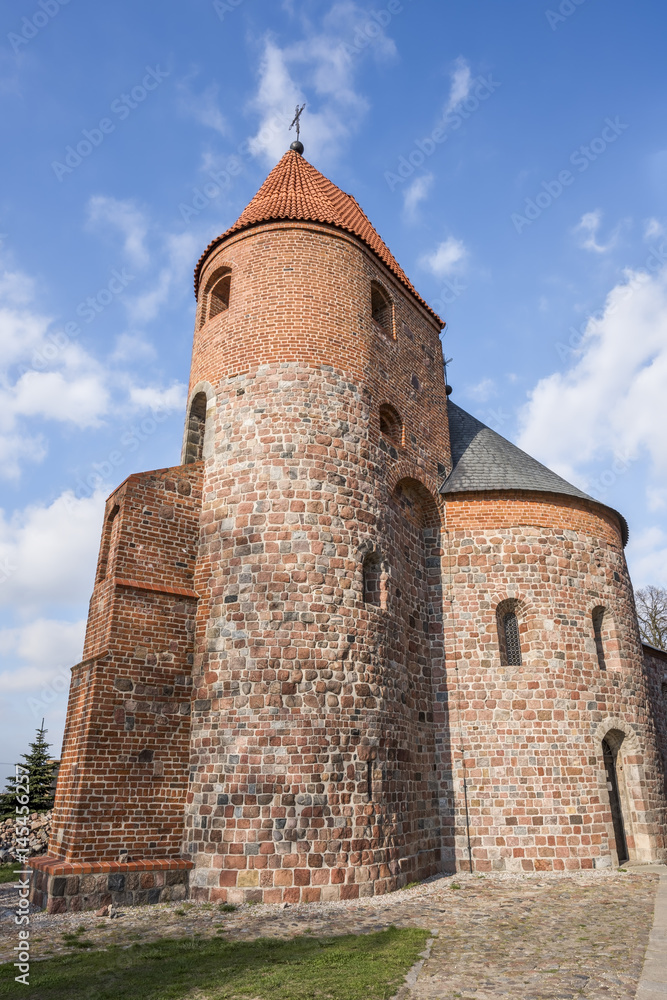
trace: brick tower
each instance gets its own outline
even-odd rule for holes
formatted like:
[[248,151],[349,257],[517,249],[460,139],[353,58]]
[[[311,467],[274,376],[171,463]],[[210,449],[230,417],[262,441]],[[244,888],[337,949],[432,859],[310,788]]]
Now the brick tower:
[[36,861],[33,898],[53,911],[90,907],[110,899],[140,903],[172,898],[303,901],[383,893],[442,870],[571,868],[610,864],[625,854],[646,861],[664,853],[664,704],[660,693],[667,657],[641,648],[623,551],[625,524],[621,516],[578,491],[447,400],[439,337],[443,324],[416,291],[359,206],[307,162],[296,147],[286,153],[234,225],[209,245],[194,271],[197,313],[181,466],[129,477],[108,500],[84,654],[73,675],[49,856]]

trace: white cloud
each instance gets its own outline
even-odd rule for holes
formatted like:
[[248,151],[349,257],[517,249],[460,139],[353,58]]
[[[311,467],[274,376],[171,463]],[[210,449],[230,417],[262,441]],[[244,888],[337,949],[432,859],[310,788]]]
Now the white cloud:
[[457,108],[469,95],[472,81],[470,68],[464,57],[460,56],[455,60],[453,72],[451,74],[451,84],[449,97],[445,109],[445,116]]
[[603,213],[599,210],[595,210],[584,214],[581,219],[572,232],[579,235],[580,243],[581,248],[597,253],[606,253],[616,245],[620,229],[618,227],[613,231],[606,244],[598,243],[597,238],[598,233],[601,223]]
[[249,108],[260,115],[260,124],[250,143],[251,152],[273,165],[289,146],[287,128],[292,120],[296,105],[304,103],[308,92],[307,108],[302,119],[303,139],[309,159],[321,161],[334,157],[338,153],[342,141],[355,132],[368,109],[368,102],[354,87],[363,54],[368,53],[381,60],[392,58],[396,51],[395,46],[376,20],[355,3],[345,0],[334,4],[323,17],[321,27],[317,30],[306,18],[301,23],[303,38],[282,48],[270,37],[266,37],[260,66],[258,88]]
[[445,241],[441,242],[432,253],[422,255],[419,260],[419,264],[435,276],[441,278],[452,274],[467,257],[468,252],[463,242],[453,237],[448,237]]
[[633,586],[637,588],[649,585],[667,587],[667,535],[664,530],[656,526],[650,526],[638,534],[631,534],[627,549],[627,558],[632,570]]
[[191,279],[192,261],[197,259],[202,244],[199,233],[192,231],[187,231],[179,234],[168,234],[162,237],[162,243],[166,258],[165,264],[161,267],[153,284],[136,296],[125,295],[123,301],[131,324],[141,325],[155,319],[168,300],[174,288],[183,289],[185,281]]
[[589,321],[574,362],[568,371],[555,373],[540,380],[532,391],[520,415],[520,446],[566,477],[585,483],[592,462],[606,462],[608,476],[620,476],[640,454],[648,454],[657,486],[667,483],[667,392],[667,267],[656,273],[627,271],[624,281],[613,288],[607,297],[602,318]]
[[643,236],[646,241],[665,235],[665,229],[662,223],[660,223],[656,218],[651,218],[646,220],[644,226],[644,232]]
[[86,624],[84,620],[72,622],[43,618],[38,618],[28,624],[13,628],[0,629],[0,653],[5,663],[12,658],[16,663],[16,668],[0,671],[0,693],[15,691],[26,691],[35,697],[43,696],[46,705],[51,700],[45,688],[52,687],[57,680],[54,692],[67,690],[69,686],[69,668],[80,660]]
[[100,377],[96,375],[84,375],[68,380],[62,372],[33,372],[23,374],[15,385],[12,394],[11,406],[14,414],[70,422],[79,427],[98,426],[109,405],[109,395]]
[[184,409],[186,401],[186,386],[181,383],[174,383],[169,388],[163,389],[156,387],[131,387],[129,393],[131,402],[140,408],[163,412],[179,409]]
[[434,175],[429,173],[418,177],[408,186],[404,192],[404,211],[407,217],[411,219],[415,217],[418,206],[427,197],[434,179]]
[[131,200],[122,201],[108,196],[98,195],[90,198],[88,205],[88,225],[92,228],[107,226],[117,230],[124,239],[123,251],[136,267],[145,267],[150,259],[145,243],[148,229],[148,225],[144,215]]
[[0,605],[11,605],[22,614],[35,612],[44,602],[73,605],[89,599],[98,550],[106,490],[99,489],[91,496],[77,498],[72,490],[67,490],[49,505],[35,504],[9,515],[0,508]]

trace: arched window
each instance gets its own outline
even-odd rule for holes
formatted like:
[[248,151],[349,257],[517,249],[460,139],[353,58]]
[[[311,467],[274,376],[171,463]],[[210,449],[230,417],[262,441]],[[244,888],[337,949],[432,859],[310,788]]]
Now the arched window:
[[618,863],[622,863],[628,859],[628,853],[618,773],[620,747],[623,740],[624,734],[617,730],[611,730],[602,741],[602,747],[607,786]]
[[393,322],[391,301],[379,284],[371,282],[371,305],[372,319],[379,329],[386,335],[393,338]]
[[106,519],[104,527],[99,561],[98,576],[98,580],[102,580],[106,577],[113,530],[113,525],[120,509],[119,505],[115,504]]
[[385,600],[382,561],[378,552],[369,552],[365,557],[363,563],[363,598],[365,604],[380,607],[384,606]]
[[206,418],[207,400],[205,392],[199,392],[194,397],[191,404],[188,422],[185,453],[184,464],[191,464],[201,460],[203,456],[204,439]]
[[231,279],[231,270],[225,267],[217,270],[210,278],[205,288],[200,317],[200,328],[209,320],[229,308]]
[[600,606],[593,609],[592,618],[598,665],[601,670],[606,670],[606,664],[603,637],[603,625],[605,614],[605,608]]
[[401,417],[395,409],[390,404],[382,404],[379,409],[380,427],[380,432],[394,444],[401,446],[403,439],[403,429]]
[[496,610],[499,643],[502,666],[521,666],[521,650],[519,628],[519,623],[517,615],[517,601],[510,599],[501,603]]

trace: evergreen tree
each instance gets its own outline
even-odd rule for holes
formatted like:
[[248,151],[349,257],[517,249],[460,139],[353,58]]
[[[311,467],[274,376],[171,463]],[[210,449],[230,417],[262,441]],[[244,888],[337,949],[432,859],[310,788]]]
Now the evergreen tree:
[[24,794],[17,789],[19,785],[29,784],[29,796],[28,807],[30,812],[52,809],[54,798],[52,788],[53,780],[58,764],[51,759],[49,753],[50,745],[45,738],[44,719],[41,726],[36,732],[36,738],[29,746],[29,753],[21,755],[23,759],[24,776],[19,780],[14,775],[7,779],[7,790],[2,796],[2,813],[15,813],[16,806],[22,804],[17,799]]

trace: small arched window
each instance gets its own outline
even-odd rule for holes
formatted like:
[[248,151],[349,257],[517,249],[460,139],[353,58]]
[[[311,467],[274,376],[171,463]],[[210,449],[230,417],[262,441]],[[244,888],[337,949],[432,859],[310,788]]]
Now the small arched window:
[[384,606],[384,587],[382,561],[378,552],[369,552],[365,557],[363,563],[363,598],[365,604],[380,607]]
[[519,625],[517,614],[517,602],[512,599],[502,602],[497,609],[497,622],[499,643],[502,666],[521,666],[521,651]]
[[98,580],[105,579],[107,572],[114,522],[119,512],[120,508],[118,504],[115,504],[109,514],[105,521],[104,527],[99,561],[98,576]]
[[392,306],[391,301],[379,284],[371,282],[371,306],[372,318],[377,327],[386,335],[393,338],[393,325]]
[[231,270],[227,268],[219,268],[210,278],[205,288],[200,318],[200,327],[209,320],[220,314],[229,307],[231,280]]
[[398,412],[389,404],[382,404],[379,409],[380,427],[380,432],[394,444],[401,446],[403,439],[403,427],[401,418]]
[[191,404],[188,420],[184,464],[191,464],[201,460],[203,456],[204,439],[206,419],[207,398],[205,392],[199,392],[194,397]]
[[601,670],[606,670],[606,665],[603,635],[603,626],[605,614],[605,608],[600,606],[593,609],[592,618],[598,665]]

